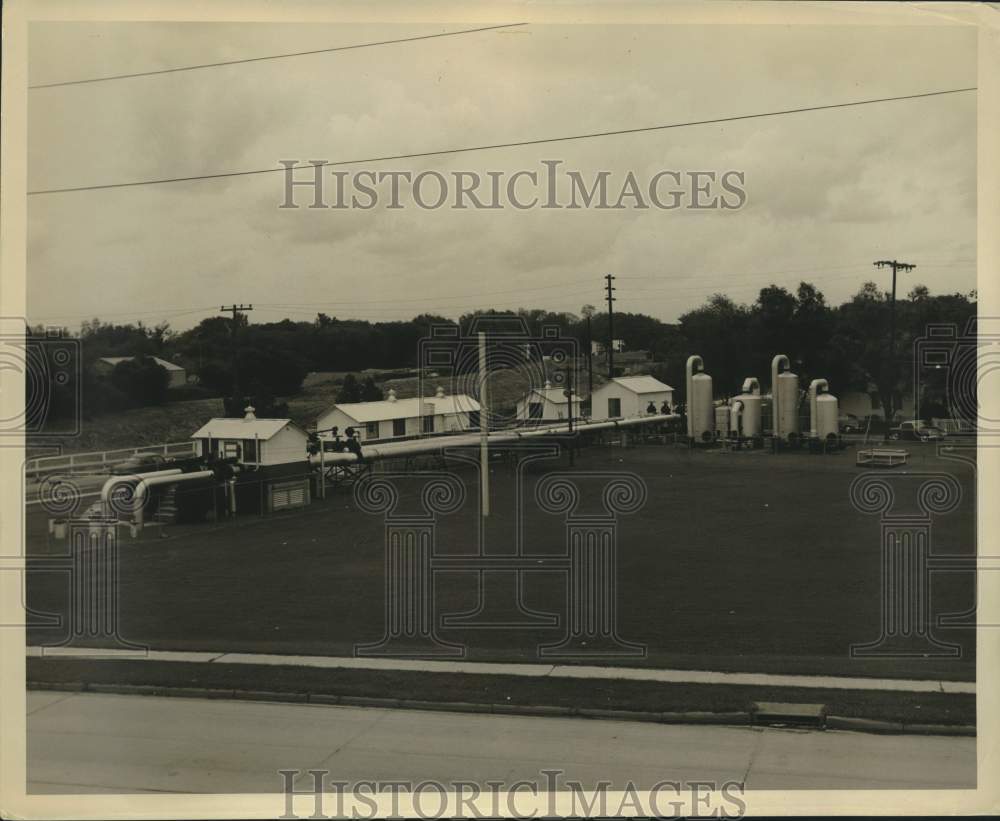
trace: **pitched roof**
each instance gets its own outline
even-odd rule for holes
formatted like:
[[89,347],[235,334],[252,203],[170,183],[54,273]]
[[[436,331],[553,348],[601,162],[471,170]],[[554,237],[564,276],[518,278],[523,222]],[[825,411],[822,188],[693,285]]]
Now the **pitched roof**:
[[404,418],[414,418],[423,415],[440,415],[480,411],[480,406],[477,400],[464,394],[439,397],[412,398],[354,403],[337,403],[331,410],[338,409],[358,423],[362,423]]
[[651,376],[645,375],[640,376],[622,377],[616,377],[612,381],[637,394],[656,393],[667,391],[673,391],[672,387]]
[[[547,401],[557,404],[568,404],[569,399],[564,393],[564,388],[548,387],[550,388],[533,388],[525,398],[533,394],[541,396]],[[574,389],[573,402],[581,402],[580,397]]]
[[290,419],[234,418],[212,418],[189,438],[198,439],[249,439],[256,438],[266,441],[274,436],[286,427],[290,426],[306,435],[303,431],[293,424]]
[[[183,371],[184,368],[176,364],[160,358],[153,356],[152,359],[160,366],[168,370]],[[125,361],[130,361],[139,358],[134,356],[132,357],[103,357],[98,360],[107,363],[113,366]]]

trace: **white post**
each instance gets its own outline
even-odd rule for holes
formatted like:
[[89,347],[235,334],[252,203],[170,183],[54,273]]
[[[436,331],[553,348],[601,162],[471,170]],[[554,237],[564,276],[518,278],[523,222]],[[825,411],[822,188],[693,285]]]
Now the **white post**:
[[478,337],[479,365],[480,393],[480,446],[481,468],[481,511],[484,518],[488,516],[490,511],[489,500],[489,473],[488,450],[488,391],[486,353],[486,332],[479,332]]
[[325,444],[323,439],[319,437],[320,455],[319,491],[319,496],[321,499],[325,499],[325,468],[324,464]]

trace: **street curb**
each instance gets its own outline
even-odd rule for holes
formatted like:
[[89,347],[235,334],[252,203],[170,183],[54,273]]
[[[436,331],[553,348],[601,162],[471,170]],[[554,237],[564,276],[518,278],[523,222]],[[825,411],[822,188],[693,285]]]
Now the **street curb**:
[[[544,717],[579,718],[670,724],[748,726],[752,724],[751,712],[658,712],[542,705],[500,704],[434,701],[340,695],[323,693],[290,692],[148,685],[28,681],[26,689],[103,694],[198,698],[341,706]],[[823,727],[817,728],[886,734],[901,734],[976,737],[976,727],[971,725],[908,724],[855,717],[827,716]]]

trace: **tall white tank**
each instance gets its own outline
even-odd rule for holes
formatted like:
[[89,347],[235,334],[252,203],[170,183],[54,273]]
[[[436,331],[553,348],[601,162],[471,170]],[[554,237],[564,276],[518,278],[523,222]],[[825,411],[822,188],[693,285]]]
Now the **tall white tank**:
[[823,393],[816,398],[816,424],[817,436],[821,439],[825,439],[832,434],[836,436],[839,432],[839,403],[836,397],[828,393]]
[[692,425],[691,432],[692,438],[698,442],[706,440],[706,432],[710,440],[715,424],[713,405],[713,384],[711,376],[702,372],[693,375],[691,381],[691,395],[688,402],[688,414]]
[[[741,394],[734,400],[741,403],[742,409],[739,415],[739,433],[742,438],[751,438],[761,435],[761,396],[757,394]],[[732,428],[733,432],[737,430],[736,426]],[[734,424],[738,421],[734,418]]]
[[687,419],[688,435],[695,443],[712,440],[715,425],[712,380],[710,376],[704,372],[704,363],[699,355],[688,356],[686,364]]
[[778,411],[776,417],[776,433],[786,440],[792,434],[798,434],[799,428],[798,411],[799,389],[799,377],[790,371],[784,371],[778,375],[776,393],[778,405]]

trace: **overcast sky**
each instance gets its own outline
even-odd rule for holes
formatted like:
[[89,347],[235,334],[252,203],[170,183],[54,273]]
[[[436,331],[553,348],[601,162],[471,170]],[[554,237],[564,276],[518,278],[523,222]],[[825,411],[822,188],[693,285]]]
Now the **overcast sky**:
[[[647,312],[670,322],[717,290],[749,303],[763,285],[814,281],[832,303],[847,299],[867,279],[890,280],[871,260],[894,257],[919,265],[900,282],[903,295],[917,281],[938,293],[975,288],[976,97],[964,94],[589,140],[357,166],[377,170],[540,170],[540,160],[557,159],[586,176],[602,169],[647,179],[660,170],[745,170],[747,205],[739,211],[583,210],[283,210],[281,173],[29,197],[29,316],[75,328],[85,318],[192,326],[227,302],[255,303],[251,322],[313,318],[318,311],[341,317],[400,320],[424,311],[453,316],[474,307],[540,307],[577,312],[584,303],[600,304],[604,273],[618,275],[618,310]],[[971,86],[976,84],[976,30],[961,27],[597,26],[530,25],[522,28],[100,83],[32,90],[29,102],[29,191],[273,167],[282,159],[352,159],[637,127]],[[464,28],[426,25],[45,24],[31,27],[30,82],[37,84],[369,42]]]

